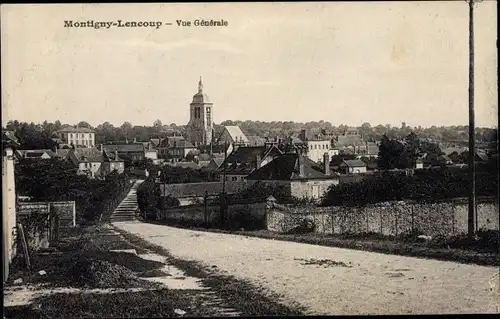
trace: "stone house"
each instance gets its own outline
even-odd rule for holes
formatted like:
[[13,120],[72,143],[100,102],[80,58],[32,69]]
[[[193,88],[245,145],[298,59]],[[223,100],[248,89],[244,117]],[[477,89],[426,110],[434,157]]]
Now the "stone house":
[[78,169],[76,174],[82,175],[86,175],[92,178],[105,176],[115,170],[119,173],[124,173],[124,161],[119,156],[117,151],[111,154],[106,151],[101,151],[96,148],[79,148],[72,150],[68,153],[68,158]]
[[344,160],[339,166],[340,171],[345,174],[351,174],[366,173],[367,171],[367,167],[366,163],[361,160],[355,159],[353,160]]
[[319,199],[327,192],[330,185],[339,185],[339,176],[330,170],[328,160],[329,155],[325,152],[323,161],[326,163],[321,166],[306,156],[295,153],[287,153],[277,157],[267,164],[251,173],[247,178],[248,185],[250,185],[256,182],[261,182],[280,185],[285,185],[288,195],[299,198],[306,198]]
[[180,161],[186,157],[188,153],[196,151],[196,147],[192,143],[181,136],[170,136],[161,140],[156,148],[158,152],[158,156],[161,158],[170,159],[176,161]]

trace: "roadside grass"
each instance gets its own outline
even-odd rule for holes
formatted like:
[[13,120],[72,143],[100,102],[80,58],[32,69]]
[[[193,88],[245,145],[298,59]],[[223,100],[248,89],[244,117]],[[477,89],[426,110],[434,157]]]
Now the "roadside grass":
[[[7,285],[13,285],[13,281],[18,278],[22,278],[24,284],[36,284],[52,288],[61,287],[84,288],[120,288],[124,287],[145,288],[153,288],[158,286],[151,282],[136,277],[135,272],[143,272],[162,267],[162,263],[142,259],[132,254],[124,252],[109,252],[106,243],[109,243],[110,249],[131,249],[136,248],[116,235],[112,235],[110,231],[99,226],[90,226],[83,228],[77,228],[68,231],[60,242],[55,245],[57,252],[44,255],[36,253],[31,254],[32,273],[24,267],[24,261],[20,256],[14,259]],[[47,274],[42,276],[37,273],[42,270]]]
[[[116,234],[112,229],[96,225],[68,230],[56,247],[59,252],[44,255],[32,254],[32,272],[28,273],[21,258],[16,258],[8,282],[4,285],[15,290],[25,287],[31,290],[36,286],[50,291],[54,288],[77,288],[79,291],[55,292],[37,297],[28,305],[4,307],[4,318],[78,318],[141,317],[179,317],[173,310],[177,308],[187,311],[185,316],[223,316],[225,309],[233,309],[243,315],[263,316],[268,315],[294,315],[303,314],[299,310],[286,307],[273,300],[277,297],[247,283],[232,277],[219,275],[210,268],[206,269],[198,263],[176,259],[169,255],[167,251],[127,233]],[[171,290],[155,282],[151,282],[140,278],[171,275],[160,270],[164,263],[143,259],[131,253],[108,251],[115,249],[134,249],[139,253],[157,252],[167,258],[167,262],[184,271],[189,276],[200,278],[212,295],[206,296],[206,290]],[[13,279],[23,278],[22,285],[13,285]],[[139,291],[119,291],[118,288],[139,288]],[[43,269],[47,274],[42,276],[37,273]],[[96,288],[104,289],[98,292],[87,290]]]
[[136,317],[149,318],[179,317],[175,314],[174,309],[189,309],[185,317],[217,316],[217,312],[211,307],[203,307],[203,299],[196,297],[200,292],[188,290],[174,290],[162,289],[156,290],[133,292],[117,292],[108,294],[90,293],[61,293],[40,297],[33,301],[36,307],[28,306],[19,306],[6,308],[3,315],[7,318],[132,318]]
[[475,246],[469,248],[464,242],[464,235],[448,237],[438,237],[429,243],[418,242],[412,238],[386,236],[374,233],[360,234],[346,234],[324,235],[315,233],[293,234],[285,234],[277,233],[267,230],[256,230],[252,231],[238,230],[225,230],[213,228],[205,228],[179,223],[171,223],[148,221],[149,223],[206,232],[221,233],[268,239],[301,243],[330,247],[343,248],[388,254],[456,262],[459,263],[489,266],[500,266],[500,258],[498,242],[498,231],[485,231],[486,236],[490,241],[481,246],[481,242]]
[[137,245],[148,249],[156,253],[167,257],[168,262],[183,271],[189,276],[200,278],[204,286],[208,287],[224,300],[229,307],[241,313],[242,316],[300,316],[305,314],[305,308],[297,304],[291,304],[285,305],[277,301],[284,300],[281,295],[268,291],[249,282],[233,276],[223,275],[216,270],[216,266],[210,267],[194,261],[186,261],[173,257],[168,250],[160,246],[152,244],[136,235],[127,232],[120,229],[115,229],[119,232],[130,242]]

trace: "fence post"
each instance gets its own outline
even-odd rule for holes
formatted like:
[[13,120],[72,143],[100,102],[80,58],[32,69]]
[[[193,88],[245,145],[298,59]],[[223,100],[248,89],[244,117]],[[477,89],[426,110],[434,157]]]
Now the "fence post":
[[412,204],[414,203],[410,204],[411,208],[411,232],[413,235],[414,231],[414,204]]
[[455,201],[452,201],[452,217],[451,215],[452,219],[452,235],[456,234],[455,233]]
[[336,234],[335,233],[335,229],[334,224],[335,226],[334,217],[334,208],[332,205],[331,216],[332,231],[332,235]]
[[382,208],[384,207],[380,207],[379,211],[380,227],[380,234],[383,234],[382,217]]
[[395,229],[394,234],[395,232],[395,238],[398,234],[398,219],[399,211],[399,207],[396,206],[399,204],[395,203],[394,206],[395,209],[396,207],[398,208],[393,210],[395,215]]

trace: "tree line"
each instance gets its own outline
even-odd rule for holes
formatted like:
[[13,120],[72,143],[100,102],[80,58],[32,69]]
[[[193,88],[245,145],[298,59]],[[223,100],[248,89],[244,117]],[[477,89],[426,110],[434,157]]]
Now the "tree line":
[[111,173],[103,179],[90,179],[82,175],[77,175],[77,169],[69,163],[55,159],[40,160],[22,159],[15,166],[15,172],[16,194],[30,197],[35,201],[75,201],[77,217],[78,221],[96,221],[109,207],[113,203],[130,189],[130,183],[128,177],[124,174]]
[[[18,138],[23,148],[48,148],[54,143],[49,139],[57,136],[56,132],[62,128],[70,126],[86,127],[96,130],[96,144],[128,140],[147,141],[151,138],[158,138],[170,135],[183,135],[185,131],[185,125],[177,125],[173,123],[165,126],[161,120],[157,120],[150,126],[139,126],[127,121],[119,126],[115,126],[107,121],[94,127],[83,120],[76,124],[63,124],[58,120],[53,123],[45,121],[39,124],[16,121],[9,121],[3,129],[15,131]],[[390,139],[403,139],[413,132],[423,139],[466,145],[468,140],[468,126],[432,126],[427,128],[407,126],[404,122],[400,127],[388,125],[371,126],[370,123],[364,123],[355,129],[368,141],[380,141],[384,135]],[[214,126],[215,136],[219,135],[223,130],[223,126],[234,125],[240,126],[244,133],[251,136],[270,137],[297,134],[303,129],[318,133],[323,130],[331,134],[340,135],[349,127],[345,125],[333,126],[330,122],[324,121],[301,122],[285,121],[274,121],[270,122],[256,121],[234,121],[228,120]],[[476,139],[478,143],[496,143],[499,130],[490,128],[476,128]]]

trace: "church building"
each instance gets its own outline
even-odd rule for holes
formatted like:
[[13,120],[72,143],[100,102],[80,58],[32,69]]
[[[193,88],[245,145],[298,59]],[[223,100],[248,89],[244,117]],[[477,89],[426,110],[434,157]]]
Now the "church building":
[[196,146],[204,145],[208,145],[212,142],[213,134],[213,103],[211,103],[207,94],[203,93],[203,85],[201,77],[198,86],[198,92],[193,97],[192,103],[190,105],[190,119],[186,128],[186,139]]

